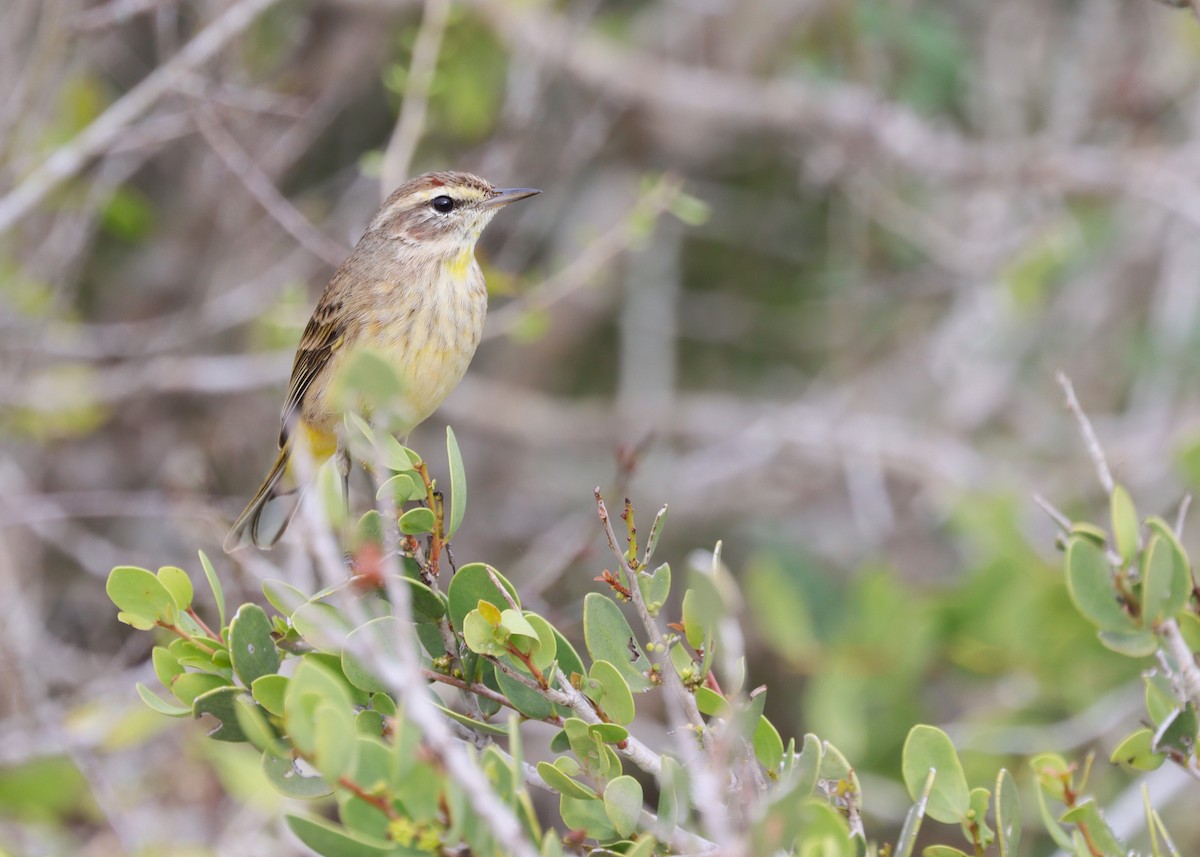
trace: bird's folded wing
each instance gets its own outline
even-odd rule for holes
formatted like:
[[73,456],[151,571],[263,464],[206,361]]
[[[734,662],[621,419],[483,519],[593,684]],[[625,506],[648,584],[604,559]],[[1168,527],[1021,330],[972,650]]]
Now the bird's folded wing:
[[332,356],[343,344],[346,322],[341,301],[334,303],[321,302],[314,312],[306,327],[297,350],[281,419],[280,448],[284,446],[291,431],[301,416],[303,401],[313,382],[323,371],[327,371]]

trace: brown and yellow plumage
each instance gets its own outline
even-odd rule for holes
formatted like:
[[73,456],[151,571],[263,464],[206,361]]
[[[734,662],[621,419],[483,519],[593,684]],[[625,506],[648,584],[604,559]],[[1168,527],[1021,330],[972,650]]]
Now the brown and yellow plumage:
[[531,189],[497,189],[477,176],[459,172],[434,172],[412,179],[394,191],[371,222],[362,238],[328,283],[300,339],[282,414],[278,456],[261,487],[232,527],[224,543],[227,552],[249,544],[265,548],[277,542],[294,514],[302,494],[289,466],[297,443],[304,442],[315,464],[323,462],[337,451],[341,414],[330,398],[331,382],[355,347],[368,346],[393,363],[405,385],[398,413],[404,435],[430,415],[461,380],[482,335],[487,298],[483,275],[474,258],[474,244],[491,218],[502,206],[538,192]]

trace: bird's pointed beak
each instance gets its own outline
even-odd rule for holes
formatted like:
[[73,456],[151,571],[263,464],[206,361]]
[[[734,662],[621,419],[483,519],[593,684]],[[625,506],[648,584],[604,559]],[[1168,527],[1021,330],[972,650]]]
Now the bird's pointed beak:
[[542,192],[538,189],[528,188],[503,188],[496,191],[496,195],[483,202],[482,206],[486,208],[495,208],[505,206],[513,202],[527,198]]

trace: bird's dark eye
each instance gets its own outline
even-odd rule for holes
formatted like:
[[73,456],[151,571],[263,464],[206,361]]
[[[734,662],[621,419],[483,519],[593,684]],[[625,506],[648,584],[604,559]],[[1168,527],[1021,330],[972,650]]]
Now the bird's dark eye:
[[455,206],[454,200],[450,197],[445,195],[439,195],[431,200],[431,205],[438,213],[447,213],[453,210]]

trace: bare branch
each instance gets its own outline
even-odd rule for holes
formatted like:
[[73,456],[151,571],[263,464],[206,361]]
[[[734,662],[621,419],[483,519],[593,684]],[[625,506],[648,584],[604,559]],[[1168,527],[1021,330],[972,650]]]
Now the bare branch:
[[1092,460],[1096,470],[1098,480],[1107,495],[1111,495],[1116,485],[1097,435],[1090,420],[1081,407],[1070,379],[1064,372],[1059,371],[1056,376],[1058,382],[1064,393],[1066,405],[1076,419],[1088,453]]
[[203,136],[224,164],[240,181],[246,189],[272,218],[310,252],[335,268],[340,265],[349,251],[315,227],[278,189],[218,120],[214,111],[209,108],[198,111],[197,122]]
[[1059,510],[1041,495],[1035,492],[1032,496],[1033,501],[1040,508],[1053,520],[1057,523],[1064,533],[1068,533],[1072,530],[1073,523],[1064,513]]
[[68,143],[58,149],[37,167],[18,185],[0,200],[0,234],[9,230],[60,184],[80,172],[91,159],[103,153],[114,143],[127,127],[148,111],[159,99],[174,88],[183,75],[206,62],[278,0],[237,0],[185,46],[126,93]]
[[426,0],[423,19],[413,49],[412,60],[408,70],[400,114],[384,154],[381,172],[381,190],[384,198],[406,178],[419,140],[424,131],[429,91],[432,84],[450,9],[450,0]]

